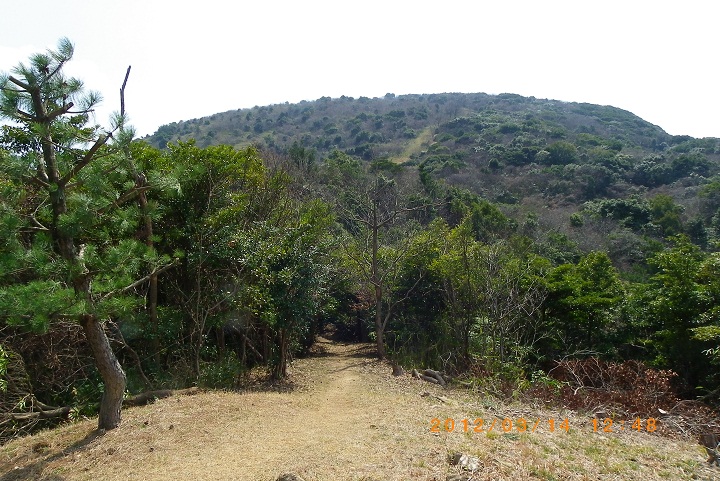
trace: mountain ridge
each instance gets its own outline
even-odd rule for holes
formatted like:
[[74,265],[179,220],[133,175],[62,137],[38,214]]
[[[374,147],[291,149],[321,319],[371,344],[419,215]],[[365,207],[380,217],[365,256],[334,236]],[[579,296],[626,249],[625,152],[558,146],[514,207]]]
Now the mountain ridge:
[[[322,97],[316,100],[277,104],[230,110],[203,117],[175,122],[161,126],[151,135],[144,137],[148,142],[162,149],[168,141],[185,140],[191,137],[206,145],[216,144],[223,140],[230,145],[244,145],[255,142],[268,134],[279,136],[297,137],[297,132],[292,133],[282,127],[291,119],[305,125],[311,119],[309,131],[317,130],[319,123],[329,115],[317,116],[318,112],[327,112],[330,106],[334,119],[348,121],[363,113],[376,122],[395,120],[394,128],[404,125],[417,125],[420,119],[442,124],[456,117],[465,117],[492,108],[508,114],[526,111],[532,107],[542,114],[582,109],[587,117],[599,117],[608,121],[634,123],[653,130],[655,134],[668,139],[678,137],[685,138],[690,136],[673,136],[664,131],[661,127],[646,121],[629,111],[614,106],[528,97],[507,93],[493,95],[482,93],[405,94],[397,96],[389,93],[382,97],[361,97],[357,98],[342,96],[338,98]],[[352,137],[342,138],[336,147],[341,148],[354,145]],[[273,139],[272,144],[283,145],[283,140]],[[384,125],[376,125],[375,130],[387,130]],[[327,126],[329,135],[336,133],[331,126]],[[405,109],[406,118],[396,111],[400,109]],[[307,133],[304,129],[299,129],[301,134]],[[427,107],[435,107],[434,113]],[[361,137],[356,144],[365,140]],[[339,132],[342,126],[336,126]],[[208,136],[208,132],[216,132]]]

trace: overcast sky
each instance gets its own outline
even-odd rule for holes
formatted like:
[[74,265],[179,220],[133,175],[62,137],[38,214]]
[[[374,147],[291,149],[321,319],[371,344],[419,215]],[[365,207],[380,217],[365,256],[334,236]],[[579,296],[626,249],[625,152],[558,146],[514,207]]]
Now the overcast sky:
[[133,65],[126,91],[126,108],[140,137],[154,132],[160,125],[235,109],[345,95],[350,97],[453,92],[515,93],[526,96],[609,105],[628,110],[674,134],[720,137],[720,33],[720,2],[713,0],[602,0],[501,0],[489,1],[421,0],[305,1],[64,0],[5,1],[0,9],[0,71],[8,71],[31,54],[56,46],[58,38],[66,36],[75,44],[75,56],[67,70],[105,98],[96,121],[106,125],[110,111],[119,110],[119,90],[128,65]]

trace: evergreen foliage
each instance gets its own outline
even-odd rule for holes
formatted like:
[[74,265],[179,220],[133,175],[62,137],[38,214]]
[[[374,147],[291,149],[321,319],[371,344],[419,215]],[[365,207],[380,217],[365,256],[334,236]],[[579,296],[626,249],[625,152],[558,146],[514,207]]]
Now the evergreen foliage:
[[104,384],[104,393],[100,408],[99,427],[107,430],[118,426],[126,377],[111,348],[103,326],[103,322],[131,317],[144,303],[133,290],[146,271],[158,270],[167,261],[135,238],[140,218],[137,207],[129,203],[142,189],[132,175],[134,168],[124,149],[133,133],[124,127],[124,119],[118,115],[110,132],[88,124],[90,113],[100,98],[97,93],[84,93],[82,82],[64,75],[63,68],[73,55],[73,45],[66,39],[61,39],[56,50],[32,56],[29,65],[19,64],[10,75],[0,77],[0,114],[18,126],[3,126],[0,144],[9,151],[2,156],[0,167],[2,182],[2,223],[6,228],[0,254],[3,270],[0,274],[0,315],[8,326],[18,326],[37,332],[46,332],[52,323],[71,320],[82,326]]

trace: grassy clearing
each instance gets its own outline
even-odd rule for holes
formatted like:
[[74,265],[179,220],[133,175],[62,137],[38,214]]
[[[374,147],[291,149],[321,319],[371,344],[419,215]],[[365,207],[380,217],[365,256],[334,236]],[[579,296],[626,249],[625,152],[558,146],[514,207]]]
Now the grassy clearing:
[[[367,357],[371,347],[320,342],[321,356],[295,362],[292,372],[293,383],[282,389],[271,388],[234,392],[217,392],[160,400],[154,405],[126,410],[122,426],[102,436],[94,436],[95,420],[88,420],[14,441],[0,448],[0,480],[38,479],[47,481],[74,480],[275,480],[281,473],[294,472],[308,481],[335,480],[443,480],[460,470],[447,462],[456,451],[479,457],[482,464],[474,479],[583,480],[707,480],[720,478],[720,469],[706,466],[703,451],[691,440],[671,439],[643,432],[593,433],[590,418],[576,413],[543,409],[517,404],[506,405],[462,391],[447,390],[407,377],[393,378],[387,365]],[[549,421],[568,419],[568,432],[556,426],[551,433]],[[440,432],[430,432],[433,417],[442,421]],[[518,433],[520,417],[527,419],[530,428]],[[475,432],[476,418],[484,418],[484,432]],[[456,420],[452,433],[443,428],[446,419]],[[514,420],[513,428],[504,432],[502,419]],[[497,420],[492,430],[488,430],[493,419]],[[539,420],[534,433],[529,430]],[[436,396],[451,399],[447,403]]]
[[432,140],[433,134],[433,127],[428,126],[420,132],[418,136],[410,140],[408,144],[404,148],[401,154],[390,159],[394,164],[401,164],[410,161],[413,154],[418,154],[429,146]]

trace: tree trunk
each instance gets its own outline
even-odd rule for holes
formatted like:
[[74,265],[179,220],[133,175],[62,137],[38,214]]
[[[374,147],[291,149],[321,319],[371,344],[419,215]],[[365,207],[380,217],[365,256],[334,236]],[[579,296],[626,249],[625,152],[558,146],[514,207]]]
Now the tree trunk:
[[470,331],[472,327],[472,322],[470,319],[466,319],[462,324],[463,325],[462,340],[462,354],[466,365],[470,365]]
[[[152,349],[152,354],[156,365],[160,365],[160,350],[161,350],[157,307],[158,303],[158,274],[150,274],[149,287],[146,304],[150,327],[151,325],[152,337],[151,343]],[[136,188],[139,189],[138,202],[139,207],[142,214],[142,225],[140,233],[140,237],[148,247],[154,248],[153,233],[153,224],[152,219],[149,213],[149,207],[145,190],[148,185],[145,175],[139,172],[135,173]],[[129,149],[125,151],[128,159],[132,158],[130,157]]]
[[384,340],[384,328],[382,314],[383,290],[380,282],[379,261],[378,257],[379,247],[378,236],[379,228],[377,216],[377,205],[375,202],[373,213],[373,221],[371,225],[372,235],[371,282],[374,286],[375,316],[375,325],[376,341],[378,358],[382,359],[386,359],[386,352]]
[[153,358],[157,366],[159,366],[161,361],[160,353],[161,349],[158,316],[157,310],[158,300],[158,278],[157,274],[152,274],[149,281],[149,288],[147,302],[149,321],[152,331],[152,338],[151,342]]
[[193,365],[193,370],[196,380],[199,380],[201,375],[200,359],[201,353],[201,347],[200,343],[203,341],[194,341],[193,344],[193,357],[192,361]]
[[273,379],[281,379],[286,377],[287,373],[287,366],[289,342],[288,329],[280,329],[278,334],[279,352],[279,358],[273,369]]
[[248,337],[241,333],[242,338],[241,347],[241,357],[240,355],[242,365],[247,367],[247,351],[246,347],[248,342]]
[[386,359],[387,355],[384,338],[384,329],[382,323],[381,306],[379,303],[376,309],[375,322],[376,346],[378,358],[382,360]]
[[119,426],[121,419],[121,410],[126,384],[126,376],[110,345],[109,341],[102,324],[95,316],[87,314],[82,317],[81,323],[94,356],[96,365],[104,383],[104,391],[100,406],[98,424],[98,429],[110,430]]
[[226,351],[225,338],[225,331],[222,325],[215,328],[216,338],[219,352],[224,355]]
[[272,341],[270,337],[269,329],[267,326],[263,326],[261,332],[261,340],[262,352],[265,359],[271,359],[271,347]]
[[360,342],[365,342],[367,338],[366,337],[363,318],[357,314],[355,314],[355,327],[357,339]]
[[384,329],[382,311],[382,304],[383,298],[381,286],[377,285],[375,287],[375,300],[376,304],[375,317],[375,326],[376,340],[378,359],[385,359],[387,354],[386,351],[384,337]]

